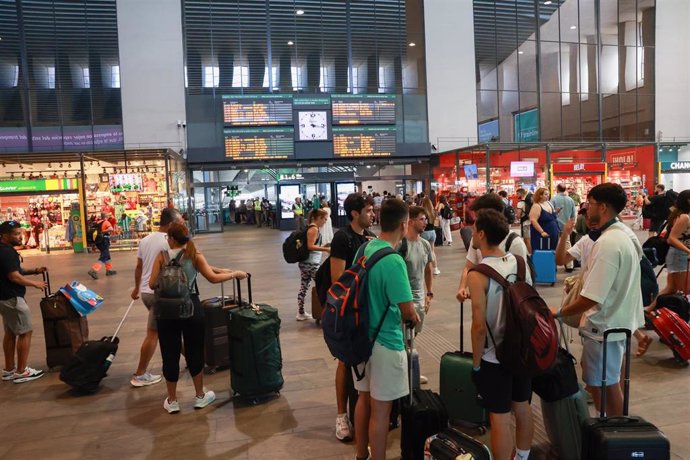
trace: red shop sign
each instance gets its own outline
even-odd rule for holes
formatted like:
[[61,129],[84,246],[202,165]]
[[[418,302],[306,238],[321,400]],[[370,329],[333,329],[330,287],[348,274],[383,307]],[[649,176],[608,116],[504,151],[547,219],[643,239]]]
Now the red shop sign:
[[553,170],[554,174],[575,173],[575,174],[588,173],[605,173],[606,169],[606,163],[553,163]]
[[636,151],[629,151],[627,152],[611,154],[610,155],[609,163],[612,165],[617,165],[635,163],[636,161]]

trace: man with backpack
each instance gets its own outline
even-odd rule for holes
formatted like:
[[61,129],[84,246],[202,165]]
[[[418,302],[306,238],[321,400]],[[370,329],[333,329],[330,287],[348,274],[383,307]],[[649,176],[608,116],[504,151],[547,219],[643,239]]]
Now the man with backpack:
[[94,229],[95,233],[94,242],[100,253],[98,260],[87,273],[94,279],[98,279],[98,273],[104,264],[106,271],[106,276],[112,276],[118,274],[112,267],[110,252],[110,236],[115,230],[115,229],[109,219],[110,216],[106,213],[101,213],[101,219],[96,221]]
[[[471,269],[482,261],[483,255],[480,249],[470,242],[463,272],[461,273],[460,286],[457,293],[456,298],[461,302],[469,298],[469,290],[467,284],[467,275]],[[527,260],[528,253],[524,240],[515,233],[509,231],[504,238],[500,245],[504,252],[508,252]],[[475,213],[483,209],[492,209],[502,214],[504,207],[503,202],[499,196],[495,194],[486,194],[475,199],[469,208]]]
[[666,222],[670,213],[670,209],[673,205],[675,201],[673,196],[669,197],[663,184],[657,184],[655,188],[655,192],[654,196],[644,196],[643,216],[651,220],[649,231],[649,235],[653,236],[659,233],[663,230],[661,227],[664,222]]
[[[354,382],[359,394],[355,414],[357,460],[385,460],[390,413],[393,401],[409,394],[407,359],[401,322],[405,321],[415,325],[420,321],[415,309],[405,262],[399,254],[391,254],[379,260],[367,273],[366,291],[369,317],[369,338],[374,342],[371,356],[366,364],[357,366],[353,373],[364,373],[363,379]],[[407,205],[401,199],[391,198],[381,205],[381,234],[379,238],[368,243],[362,252],[367,259],[373,257],[378,251],[396,247],[407,232],[409,214]],[[367,447],[371,446],[371,456]]]
[[[587,217],[590,228],[589,237],[594,241],[580,294],[558,312],[554,311],[556,317],[587,313],[579,329],[583,344],[582,360],[583,379],[590,389],[598,411],[601,397],[601,380],[603,372],[603,334],[607,329],[624,328],[634,331],[644,324],[640,261],[644,254],[639,243],[628,237],[617,217],[627,204],[627,194],[619,184],[603,183],[591,189],[587,197],[588,204]],[[620,373],[625,347],[625,337],[618,334],[609,338],[607,345],[606,387],[607,401],[606,413],[610,416],[623,415],[623,393],[619,384]]]
[[[530,403],[532,391],[530,376],[515,374],[500,361],[498,352],[508,330],[506,310],[511,307],[506,304],[503,287],[481,271],[473,270],[466,275],[472,303],[472,329],[473,371],[472,378],[484,406],[490,414],[491,434],[491,449],[494,459],[509,460],[515,446],[515,460],[528,460],[534,431],[534,424]],[[514,281],[519,267],[517,257],[504,251],[503,242],[510,230],[503,215],[498,210],[483,208],[477,211],[472,246],[481,252],[483,258],[477,267],[488,266],[510,282]],[[523,259],[522,266],[527,283],[531,284],[531,278]],[[513,439],[511,411],[516,417],[515,444]]]

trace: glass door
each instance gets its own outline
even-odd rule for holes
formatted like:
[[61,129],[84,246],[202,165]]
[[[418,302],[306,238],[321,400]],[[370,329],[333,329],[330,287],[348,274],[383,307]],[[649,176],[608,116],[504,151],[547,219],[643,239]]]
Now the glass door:
[[223,199],[221,189],[220,187],[207,187],[205,190],[205,206],[208,228],[208,232],[223,232],[223,218],[222,213],[223,209]]

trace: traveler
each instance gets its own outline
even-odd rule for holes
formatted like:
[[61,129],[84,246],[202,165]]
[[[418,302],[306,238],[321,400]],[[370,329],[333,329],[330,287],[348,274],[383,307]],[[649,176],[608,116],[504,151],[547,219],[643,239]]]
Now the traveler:
[[537,189],[533,197],[533,203],[529,215],[531,225],[530,234],[532,251],[542,250],[555,250],[557,243],[559,230],[557,220],[557,212],[553,205],[549,202],[549,191],[544,187]]
[[[405,262],[398,254],[382,258],[368,273],[366,286],[369,312],[369,337],[373,339],[378,325],[383,321],[373,346],[371,357],[363,368],[359,365],[359,371],[364,373],[364,379],[354,382],[359,395],[355,412],[357,459],[385,460],[390,413],[394,401],[409,394],[409,385],[406,353],[401,322],[406,320],[414,326],[420,321],[415,309]],[[401,200],[391,198],[381,205],[381,234],[379,239],[371,241],[363,250],[364,257],[370,257],[377,251],[386,247],[396,247],[407,231],[409,215],[407,205]],[[370,444],[371,455],[367,452]]]
[[[409,220],[407,233],[396,249],[401,253],[406,264],[408,277],[413,297],[414,306],[420,320],[415,329],[416,334],[421,333],[424,319],[430,308],[434,295],[432,288],[433,280],[433,255],[430,243],[421,237],[428,222],[428,217],[423,207],[413,206],[409,208]],[[423,374],[420,378],[420,383],[426,384],[428,380]]]
[[[680,193],[672,210],[668,218],[668,236],[667,240],[669,247],[665,261],[668,274],[665,288],[658,295],[674,294],[678,292],[688,292],[688,286],[686,285],[688,266],[688,254],[690,254],[690,215],[690,190],[685,190]],[[656,302],[655,300],[648,308],[650,311],[654,309]]]
[[[557,219],[559,234],[562,233],[566,222],[576,219],[576,210],[575,202],[566,193],[566,187],[562,184],[557,184],[557,194],[551,201],[552,205],[556,208],[558,214]],[[566,272],[572,272],[574,268],[573,262],[572,261],[565,265]],[[569,238],[565,243],[566,245],[566,251],[570,248],[571,242]]]
[[249,199],[246,203],[246,207],[245,211],[246,217],[246,224],[249,225],[253,225],[254,223],[254,199]]
[[[496,349],[503,341],[505,327],[504,302],[503,288],[497,282],[491,282],[487,276],[476,271],[472,271],[467,275],[472,307],[472,320],[473,368],[472,379],[475,384],[478,394],[490,415],[491,435],[491,450],[494,458],[498,460],[528,460],[534,432],[534,424],[530,403],[532,391],[531,386],[531,377],[514,375],[502,367],[496,355]],[[505,217],[496,209],[480,209],[475,212],[476,217],[472,242],[472,247],[482,252],[481,263],[490,266],[509,281],[513,281],[518,266],[516,256],[504,251],[503,242],[510,231]],[[513,437],[511,411],[515,417],[515,434]],[[526,270],[526,281],[531,284],[530,271]],[[515,447],[515,457],[511,456]]]
[[321,201],[320,197],[316,194],[314,194],[312,198],[312,209],[317,210],[317,209],[321,209]]
[[326,246],[330,244],[334,237],[331,215],[331,210],[330,206],[329,201],[325,200],[321,200],[321,209],[327,213],[327,217],[325,222],[321,230],[322,241],[322,245]]
[[[219,283],[233,279],[243,279],[248,276],[245,272],[214,268],[209,265],[203,254],[199,252],[190,238],[189,231],[184,224],[171,223],[167,232],[169,246],[168,255],[172,260],[183,251],[180,261],[186,275],[193,305],[193,315],[185,319],[157,319],[157,326],[163,364],[163,373],[166,380],[167,394],[163,407],[168,413],[173,414],[181,411],[176,391],[179,374],[179,365],[182,343],[184,339],[185,360],[194,385],[195,395],[194,409],[202,409],[216,400],[214,391],[205,391],[203,384],[204,346],[204,325],[203,310],[200,304],[199,295],[195,280],[199,273],[211,283]],[[153,264],[152,271],[148,284],[150,289],[155,290],[158,278],[165,261],[163,254],[159,254]]]
[[[461,275],[460,284],[456,297],[461,302],[468,299],[470,295],[467,276],[470,270],[476,265],[482,262],[484,256],[481,251],[471,240],[469,245],[464,268]],[[495,194],[485,194],[475,199],[470,206],[470,210],[476,213],[483,209],[492,209],[503,214],[503,202],[499,196]],[[527,248],[522,238],[509,236],[511,232],[507,233],[500,245],[502,250],[521,257],[526,260],[528,255]],[[510,244],[508,244],[510,238],[511,238]]]
[[115,229],[109,219],[109,213],[101,213],[101,219],[97,221],[95,225],[98,226],[97,235],[94,242],[100,253],[97,261],[87,273],[94,279],[98,279],[98,273],[104,264],[106,271],[106,276],[112,276],[118,273],[112,269],[110,250],[110,243],[111,234],[115,232]]
[[262,226],[263,214],[262,201],[259,197],[254,200],[254,211],[256,223],[257,228],[260,228]]
[[25,271],[21,266],[22,258],[14,248],[22,245],[23,229],[18,221],[11,220],[0,224],[0,311],[3,321],[5,334],[3,341],[5,364],[2,373],[2,380],[17,383],[24,383],[40,378],[45,374],[42,370],[34,369],[27,365],[33,331],[29,307],[25,301],[26,287],[33,287],[40,290],[47,289],[47,284],[42,281],[32,281],[25,275],[35,275],[46,271],[46,267],[40,267]]
[[[348,226],[339,230],[335,234],[331,243],[331,249],[329,261],[325,262],[330,264],[331,284],[335,283],[346,269],[352,265],[356,254],[360,246],[376,236],[368,230],[371,226],[374,218],[373,203],[372,198],[365,198],[355,192],[347,196],[343,205],[346,215],[350,222]],[[342,441],[348,441],[352,439],[352,431],[351,422],[347,411],[349,396],[348,388],[354,391],[352,380],[351,371],[342,361],[338,361],[335,382],[337,406],[336,431],[336,438]]]
[[[633,331],[643,325],[640,260],[644,253],[639,242],[628,237],[621,222],[616,219],[627,203],[627,194],[619,184],[605,183],[593,187],[588,194],[588,220],[590,227],[590,238],[595,242],[584,274],[582,290],[578,296],[559,311],[553,310],[556,317],[576,315],[587,312],[579,330],[583,344],[582,360],[583,379],[589,387],[598,411],[601,393],[603,332],[612,328],[625,328]],[[624,336],[619,334],[610,337],[607,346],[606,388],[607,398],[606,414],[610,416],[623,415],[623,392],[618,384],[625,346]]]
[[154,306],[155,301],[154,292],[149,286],[149,281],[154,263],[162,251],[166,251],[170,249],[167,236],[168,229],[173,222],[184,226],[184,220],[179,212],[171,208],[166,208],[161,211],[159,230],[148,235],[141,240],[138,248],[137,263],[134,276],[135,286],[131,293],[131,298],[135,300],[141,296],[142,301],[148,312],[146,335],[141,346],[138,366],[130,381],[132,387],[142,387],[161,382],[162,376],[148,372],[148,366],[157,346],[158,340],[157,322],[155,317]]
[[529,254],[531,253],[530,234],[530,228],[529,211],[531,210],[532,202],[532,194],[527,192],[523,187],[515,191],[518,198],[518,202],[516,206],[516,217],[521,225],[520,235],[525,243]]
[[373,196],[374,210],[375,217],[374,222],[374,224],[379,225],[380,223],[380,214],[381,206],[383,202],[383,198],[381,196],[378,192],[374,192]]
[[308,215],[308,223],[306,239],[309,254],[307,259],[298,263],[300,274],[300,289],[297,297],[298,303],[298,312],[296,318],[297,321],[303,321],[313,319],[312,315],[304,310],[304,305],[306,296],[309,286],[317,271],[321,262],[322,252],[326,253],[330,253],[330,248],[322,245],[322,238],[320,232],[329,214],[325,211],[320,209],[312,209]]
[[292,206],[292,210],[293,212],[296,225],[296,230],[304,230],[304,208],[300,197],[296,197],[294,202]]
[[579,194],[577,193],[573,187],[569,187],[568,190],[568,196],[572,199],[576,206],[580,206],[581,202],[581,198]]
[[508,197],[508,193],[504,190],[500,190],[498,193],[498,194],[503,202],[505,207],[507,207],[511,206],[511,203]]
[[452,217],[452,209],[449,204],[445,195],[441,195],[438,203],[436,207],[436,211],[440,218],[441,225],[444,245],[450,246],[452,243],[452,235],[450,227],[450,220]]
[[238,223],[245,223],[247,219],[247,205],[245,201],[246,200],[240,200],[239,211],[240,218],[240,222]]
[[438,267],[437,258],[435,252],[436,233],[434,223],[436,219],[436,213],[431,200],[426,196],[422,201],[421,205],[424,209],[428,219],[424,231],[421,236],[424,239],[429,242],[432,250],[433,260],[433,275],[439,275],[442,273]]
[[644,196],[644,202],[643,215],[651,220],[649,231],[649,235],[652,236],[662,231],[661,226],[668,218],[670,213],[670,209],[673,203],[669,202],[669,198],[663,184],[657,184],[655,188],[655,195],[651,197]]
[[236,208],[237,210],[235,198],[234,200],[234,198],[230,200],[229,205],[229,210],[230,218],[228,223],[239,223],[239,219],[237,214],[236,213]]

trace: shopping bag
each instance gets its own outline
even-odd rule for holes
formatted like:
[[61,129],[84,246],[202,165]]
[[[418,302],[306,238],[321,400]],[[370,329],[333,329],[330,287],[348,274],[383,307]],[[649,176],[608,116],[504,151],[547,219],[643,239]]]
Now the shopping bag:
[[100,307],[104,301],[103,297],[92,291],[78,281],[73,281],[60,289],[60,292],[66,297],[77,312],[82,316],[86,316]]

